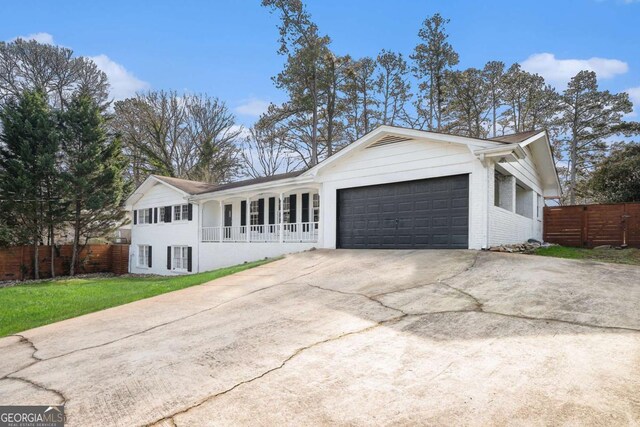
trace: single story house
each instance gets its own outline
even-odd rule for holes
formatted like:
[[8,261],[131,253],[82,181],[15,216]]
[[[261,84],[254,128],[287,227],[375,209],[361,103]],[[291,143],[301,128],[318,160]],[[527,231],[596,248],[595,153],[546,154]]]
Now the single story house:
[[152,175],[127,199],[126,206],[132,213],[130,272],[137,273],[176,274],[202,271],[314,248],[389,249],[437,249],[442,248],[481,249],[500,244],[519,243],[531,238],[541,240],[544,198],[558,198],[561,190],[546,131],[525,132],[489,139],[480,139],[388,126],[381,126],[308,170],[220,185]]

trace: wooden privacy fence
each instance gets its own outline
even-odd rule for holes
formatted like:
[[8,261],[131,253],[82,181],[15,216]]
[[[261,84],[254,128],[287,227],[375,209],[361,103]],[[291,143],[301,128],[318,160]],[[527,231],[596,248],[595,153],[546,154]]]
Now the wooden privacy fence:
[[590,248],[601,245],[606,245],[640,247],[640,203],[625,203],[621,204],[580,205],[570,206],[544,207],[544,241],[555,243],[566,246],[583,247]]
[[[111,272],[118,274],[128,273],[129,245],[121,245],[86,245],[79,255],[77,274]],[[7,280],[23,280],[33,278],[33,268],[34,246],[19,246],[0,249],[0,281]],[[72,252],[72,245],[61,245],[54,248],[54,263],[56,276],[69,275]],[[39,264],[40,278],[51,278],[51,246],[41,245],[39,249]]]

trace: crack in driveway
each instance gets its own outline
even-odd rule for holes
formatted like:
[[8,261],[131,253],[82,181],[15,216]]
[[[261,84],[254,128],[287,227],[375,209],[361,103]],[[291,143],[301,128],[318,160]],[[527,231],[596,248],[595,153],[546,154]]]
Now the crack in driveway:
[[365,298],[387,309],[393,310],[399,312],[404,315],[408,315],[409,314],[399,308],[394,307],[390,306],[375,298],[362,293],[342,291],[323,287],[316,285],[314,285],[307,283],[304,285],[314,288],[325,291],[339,293],[339,294],[356,296],[360,296]]
[[19,337],[30,345],[34,350],[31,356],[36,360],[32,363],[8,374],[0,378],[0,380],[34,365],[41,362],[53,360],[84,351],[102,347],[130,338],[134,337],[159,328],[188,319],[206,312],[217,309],[222,306],[254,294],[263,291],[279,286],[290,285],[292,281],[313,273],[318,270],[315,268],[328,262],[327,260],[313,265],[304,269],[314,269],[314,270],[279,283],[257,289],[215,305],[176,319],[161,323],[145,329],[120,337],[116,339],[91,346],[81,348],[62,354],[46,358],[41,358],[36,356],[37,348],[32,341],[22,335],[14,334],[13,336]]
[[68,400],[64,394],[64,393],[56,389],[50,388],[47,387],[32,380],[26,378],[15,376],[5,376],[0,380],[14,380],[26,383],[40,390],[53,393],[60,398],[62,402],[59,404],[64,404],[68,402]]
[[206,397],[194,404],[184,409],[154,421],[145,426],[153,426],[166,421],[170,421],[176,426],[175,417],[186,413],[218,397],[226,394],[234,390],[243,385],[251,383],[260,379],[273,372],[284,368],[290,361],[298,356],[305,351],[321,345],[327,343],[339,340],[345,337],[367,332],[374,329],[389,323],[396,322],[406,317],[407,313],[402,315],[381,321],[362,329],[348,332],[313,343],[295,350],[292,354],[287,357],[278,365],[265,371],[258,375],[246,380],[241,381],[222,391]]

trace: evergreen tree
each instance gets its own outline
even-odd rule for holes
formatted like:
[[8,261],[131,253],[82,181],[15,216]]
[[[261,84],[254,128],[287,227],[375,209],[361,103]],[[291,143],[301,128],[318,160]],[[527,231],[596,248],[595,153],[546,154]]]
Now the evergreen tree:
[[516,63],[509,68],[502,79],[502,98],[507,108],[502,112],[499,122],[503,128],[510,129],[514,132],[524,132],[549,127],[553,122],[558,111],[558,95],[553,87],[545,83],[544,78],[536,74],[531,74],[521,69],[520,65]]
[[437,13],[425,20],[418,34],[422,42],[417,45],[411,57],[414,62],[413,70],[415,76],[419,81],[419,99],[416,105],[422,123],[425,123],[428,130],[440,131],[444,123],[445,81],[446,72],[459,63],[459,57],[448,40],[448,35],[444,28],[450,21]]
[[126,191],[123,175],[126,165],[119,138],[108,135],[104,114],[101,109],[89,95],[83,93],[76,96],[71,102],[65,112],[61,113],[62,135],[62,146],[64,154],[64,178],[69,190],[70,218],[74,233],[72,259],[70,269],[71,276],[75,274],[80,249],[90,238],[102,236],[121,225],[125,212],[120,208]]
[[[263,0],[262,5],[279,14],[281,21],[279,26],[280,40],[280,48],[278,53],[286,56],[285,68],[274,79],[277,88],[285,90],[289,96],[289,101],[279,108],[271,108],[268,121],[272,122],[277,121],[281,122],[293,118],[293,122],[284,125],[304,130],[308,137],[294,143],[300,145],[308,145],[310,155],[308,159],[304,159],[310,167],[318,163],[320,154],[319,149],[319,135],[323,88],[321,83],[327,81],[323,76],[329,51],[330,38],[319,34],[317,25],[311,21],[311,17],[300,0]],[[300,119],[305,116],[309,117],[308,123],[301,127]]]
[[347,126],[350,131],[350,142],[353,142],[373,129],[377,123],[379,114],[377,108],[379,103],[376,97],[376,84],[375,79],[376,63],[374,59],[365,57],[359,60],[350,62],[346,69],[343,88],[345,109],[347,118]]
[[448,114],[451,118],[451,122],[446,129],[453,134],[481,138],[487,137],[487,119],[490,112],[491,102],[491,93],[484,79],[483,71],[473,68],[466,69],[468,70],[449,72],[447,78],[449,88],[448,95],[447,110]]
[[640,143],[627,143],[614,146],[609,156],[597,166],[590,180],[589,186],[597,200],[604,203],[617,203],[640,202]]
[[379,66],[379,70],[376,81],[377,91],[380,93],[381,115],[380,119],[382,124],[389,125],[397,125],[406,115],[405,107],[411,98],[410,85],[408,78],[408,70],[406,61],[401,54],[388,51],[382,50],[377,57],[377,62]]
[[2,222],[12,225],[13,242],[28,243],[34,245],[34,262],[33,266],[34,278],[39,279],[39,246],[42,242],[42,236],[50,224],[59,223],[59,218],[52,217],[52,212],[48,208],[60,200],[52,200],[56,186],[56,165],[59,152],[59,142],[54,116],[47,102],[47,95],[41,90],[26,90],[20,96],[9,99],[0,113],[1,130],[0,137],[0,200],[2,204],[2,213],[6,219]]
[[483,75],[490,100],[492,137],[497,137],[497,127],[498,111],[502,105],[502,91],[504,72],[504,63],[499,61],[490,61],[483,67]]
[[577,190],[579,182],[587,178],[595,163],[601,159],[606,151],[606,139],[618,133],[618,129],[624,114],[632,112],[632,106],[627,93],[612,94],[608,91],[599,91],[596,74],[591,71],[580,71],[569,83],[561,98],[561,107],[559,147],[566,163],[568,172],[566,179],[568,190],[568,200],[569,204],[575,204],[579,195]]

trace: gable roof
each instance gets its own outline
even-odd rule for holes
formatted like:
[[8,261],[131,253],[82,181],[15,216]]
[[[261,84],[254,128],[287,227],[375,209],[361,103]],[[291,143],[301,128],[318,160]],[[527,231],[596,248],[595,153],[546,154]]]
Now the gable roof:
[[194,196],[259,184],[277,181],[297,177],[306,171],[300,170],[265,177],[261,177],[249,179],[223,184],[216,184],[159,175],[149,175],[145,181],[128,197],[125,204],[130,205],[137,202],[147,190],[157,183],[163,184],[179,192],[184,196]]
[[332,156],[319,163],[304,173],[305,176],[309,175],[314,176],[321,170],[362,147],[372,146],[385,140],[390,137],[397,141],[404,141],[424,139],[426,138],[436,141],[463,145],[468,146],[472,145],[485,147],[486,148],[498,145],[499,141],[495,141],[483,139],[449,134],[388,125],[381,125],[376,128],[345,147]]
[[528,139],[533,136],[538,134],[542,132],[541,130],[534,130],[530,131],[521,132],[499,136],[497,137],[489,138],[490,141],[493,141],[507,143],[520,143]]
[[176,188],[190,195],[198,194],[203,192],[212,191],[216,188],[215,184],[208,183],[199,181],[195,181],[177,178],[158,175],[151,175],[159,180]]
[[546,131],[531,131],[515,133],[487,139],[459,136],[436,132],[424,131],[394,126],[382,125],[352,143],[331,157],[322,161],[310,169],[290,172],[271,176],[254,178],[223,184],[216,184],[157,175],[150,175],[127,200],[127,204],[135,203],[135,195],[139,199],[149,185],[159,182],[168,186],[180,192],[185,196],[198,196],[228,190],[284,180],[299,177],[310,179],[321,169],[347,154],[360,146],[386,139],[409,140],[416,138],[429,138],[445,142],[467,145],[472,145],[484,147],[481,151],[497,150],[500,144],[519,145],[519,152],[526,146],[536,141],[534,150],[538,157],[549,157],[553,169],[546,169],[548,173],[552,170],[554,177],[548,177],[552,184],[560,188],[558,177]]
[[249,179],[233,182],[225,184],[221,184],[216,186],[211,190],[207,190],[195,194],[201,194],[220,191],[248,186],[258,184],[276,181],[296,177],[300,175],[306,171],[304,169],[296,171],[268,176]]

